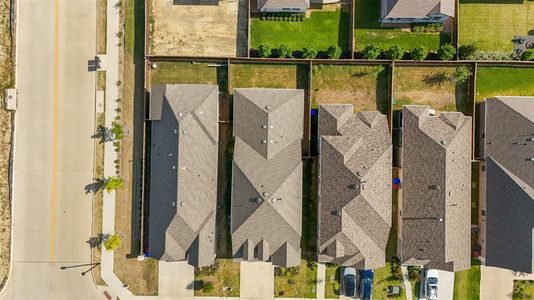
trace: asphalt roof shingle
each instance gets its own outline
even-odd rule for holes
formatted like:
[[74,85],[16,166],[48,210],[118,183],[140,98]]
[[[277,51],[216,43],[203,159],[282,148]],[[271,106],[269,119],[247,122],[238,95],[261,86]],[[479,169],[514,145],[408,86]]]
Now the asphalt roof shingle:
[[402,207],[400,225],[401,234],[400,251],[401,261],[406,264],[415,264],[448,271],[458,271],[470,268],[470,230],[471,158],[471,118],[457,112],[443,112],[438,116],[429,116],[429,106],[411,106],[403,106],[402,189]]
[[275,89],[236,89],[234,93],[234,134],[235,138],[234,157],[232,168],[232,194],[231,229],[233,254],[236,259],[270,261],[274,264],[286,267],[300,265],[301,216],[302,208],[302,174],[301,141],[303,130],[303,111],[304,95],[303,90]]
[[149,247],[151,256],[164,261],[173,261],[188,260],[190,264],[197,266],[211,265],[214,261],[215,247],[215,221],[218,148],[218,87],[214,85],[175,84],[154,86],[151,92],[150,105],[151,137],[149,219]]
[[320,155],[319,210],[319,262],[333,262],[347,266],[355,266],[359,268],[377,268],[385,265],[385,250],[391,225],[391,141],[386,117],[377,111],[366,111],[353,115],[353,105],[321,105],[319,109]]
[[450,17],[455,17],[455,4],[454,0],[382,0],[382,18],[424,18],[441,13]]

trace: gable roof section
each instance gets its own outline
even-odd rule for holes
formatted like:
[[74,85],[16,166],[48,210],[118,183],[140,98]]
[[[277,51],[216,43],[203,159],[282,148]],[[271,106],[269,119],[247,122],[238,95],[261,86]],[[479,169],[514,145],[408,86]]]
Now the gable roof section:
[[497,97],[488,99],[484,102],[486,119],[485,126],[484,144],[486,164],[486,264],[516,271],[532,273],[534,264],[533,257],[532,229],[534,224],[534,161],[529,160],[534,156],[534,97]]
[[212,265],[214,257],[217,160],[218,128],[218,87],[214,85],[184,85],[178,84],[154,86],[150,101],[151,137],[149,221],[149,244],[151,256],[166,261],[188,260],[190,264],[197,266]]
[[438,116],[429,116],[429,106],[411,106],[403,106],[403,133],[402,165],[403,179],[401,232],[400,254],[402,262],[406,264],[416,264],[448,271],[457,271],[470,268],[470,224],[471,162],[470,158],[471,146],[471,118],[457,112],[443,112]]
[[433,15],[442,14],[452,17],[455,17],[455,4],[454,0],[382,0],[382,18],[415,18],[415,19],[428,17]]
[[302,90],[271,89],[235,89],[234,94],[234,159],[232,169],[232,196],[231,227],[233,254],[236,259],[266,261],[271,260],[273,264],[286,267],[300,265],[301,212],[302,208],[302,174],[301,141],[303,130],[303,110],[304,96]]
[[353,105],[321,105],[319,109],[320,155],[319,214],[319,261],[324,262],[334,262],[342,265],[353,266],[364,269],[382,267],[385,263],[385,250],[391,225],[391,141],[386,117],[377,111],[364,111],[353,115]]
[[309,0],[258,0],[258,8],[260,9],[275,8],[294,8],[299,7],[297,8],[307,9],[310,7]]

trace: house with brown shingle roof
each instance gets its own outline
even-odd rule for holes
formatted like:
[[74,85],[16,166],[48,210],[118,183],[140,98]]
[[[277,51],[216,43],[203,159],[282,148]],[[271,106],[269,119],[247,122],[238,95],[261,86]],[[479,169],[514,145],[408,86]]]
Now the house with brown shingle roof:
[[237,260],[252,261],[269,261],[276,266],[289,267],[300,265],[301,254],[300,243],[302,227],[302,168],[301,143],[303,132],[304,91],[291,89],[234,89],[234,133],[235,140],[232,176],[231,232],[233,257]]
[[150,129],[150,144],[149,203],[148,240],[150,256],[163,261],[179,261],[186,260],[192,265],[199,267],[213,264],[215,255],[215,220],[217,196],[218,126],[218,85],[174,84],[152,86],[149,111]]
[[382,26],[399,26],[404,24],[408,25],[412,23],[440,23],[444,22],[450,18],[454,18],[455,14],[455,0],[381,0],[381,18],[380,18]]
[[408,265],[420,265],[431,268],[454,272],[470,268],[470,250],[471,226],[470,222],[471,196],[471,118],[459,112],[443,112],[438,116],[431,116],[428,106],[409,105],[403,107],[402,116],[403,120],[402,136],[403,140],[402,153],[402,194],[399,225],[400,237],[398,253],[402,263]]
[[532,273],[534,269],[533,250],[534,206],[534,97],[496,97],[484,100],[483,127],[484,134],[480,145],[485,157],[486,191],[485,220],[486,224],[485,249],[485,265],[505,268],[515,271]]
[[320,159],[318,226],[318,262],[332,263],[364,269],[378,268],[385,265],[385,251],[391,225],[392,194],[391,185],[391,168],[392,148],[386,116],[377,111],[362,111],[353,115],[353,105],[320,105],[319,110]]

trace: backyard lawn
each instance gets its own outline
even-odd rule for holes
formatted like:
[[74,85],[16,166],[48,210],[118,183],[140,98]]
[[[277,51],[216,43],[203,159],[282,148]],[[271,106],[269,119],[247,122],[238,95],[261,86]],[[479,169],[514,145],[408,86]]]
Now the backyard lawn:
[[428,105],[437,111],[460,111],[467,115],[468,109],[468,93],[467,84],[457,85],[453,80],[454,67],[396,67],[394,74],[394,91],[393,110],[401,109],[403,105],[417,104],[418,105]]
[[481,276],[480,267],[480,262],[476,259],[472,259],[471,264],[471,269],[462,271],[455,273],[454,286],[454,293],[453,298],[459,300],[476,300],[480,299],[480,280]]
[[155,70],[152,70],[152,84],[218,84],[220,90],[226,90],[228,79],[227,72],[227,68],[225,65],[216,67],[209,65],[213,64],[203,63],[197,63],[193,64],[190,62],[159,62]]
[[397,286],[401,287],[401,296],[394,299],[402,300],[406,299],[406,296],[402,280],[398,280],[393,277],[391,271],[391,262],[387,262],[385,267],[374,269],[373,299],[388,299],[387,292],[387,287],[390,285]]
[[308,65],[284,64],[277,65],[273,64],[231,64],[230,70],[231,68],[232,89],[237,88],[294,88],[304,89],[307,87],[308,73]]
[[534,68],[492,67],[480,67],[477,71],[477,83],[476,100],[481,102],[484,98],[488,98],[496,96],[530,96],[534,95],[534,86],[533,82],[534,74]]
[[388,48],[393,45],[397,45],[407,50],[420,46],[425,46],[430,50],[437,50],[441,44],[450,42],[450,36],[444,33],[440,34],[416,34],[398,29],[386,28],[382,28],[379,21],[380,17],[380,12],[381,0],[355,0],[355,50],[362,50],[367,45],[374,43],[378,44],[384,49]]
[[325,283],[325,298],[339,298],[340,290],[340,276],[341,268],[339,265],[331,264],[326,264]]
[[208,296],[231,297],[239,297],[240,293],[240,263],[232,261],[232,259],[216,259],[214,265],[212,266],[195,269],[195,287],[194,296]]
[[366,110],[378,110],[385,114],[389,112],[388,87],[388,69],[383,66],[320,65],[319,65],[313,66],[313,75],[312,80],[313,92],[312,107],[316,107],[320,104],[331,103],[342,103],[353,104],[355,111]]
[[274,286],[275,297],[294,298],[316,298],[317,264],[303,260],[302,259],[301,266],[289,268],[275,267]]
[[305,18],[303,22],[275,21],[260,20],[258,17],[251,20],[251,29],[250,36],[252,49],[256,49],[263,44],[268,45],[272,48],[278,48],[282,43],[294,50],[301,50],[305,47],[313,47],[319,51],[324,51],[329,47],[333,45],[339,46],[345,51],[350,50],[349,43],[349,14],[339,9],[335,11],[313,11],[309,18]]
[[526,299],[524,300],[530,299],[528,300],[534,299],[534,281],[532,280],[514,280],[513,300],[521,300]]
[[534,34],[534,2],[530,1],[514,0],[460,0],[459,21],[459,39],[460,45],[464,45],[473,44],[480,50],[512,51],[513,47],[512,38],[516,35],[521,35]]

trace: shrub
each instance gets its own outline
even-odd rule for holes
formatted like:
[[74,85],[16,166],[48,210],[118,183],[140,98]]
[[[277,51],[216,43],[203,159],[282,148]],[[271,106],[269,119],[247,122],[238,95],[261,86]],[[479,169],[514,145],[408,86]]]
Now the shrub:
[[446,44],[441,45],[437,52],[440,60],[450,60],[455,56],[456,52],[456,51],[455,47],[448,43]]
[[202,291],[205,293],[208,293],[213,291],[214,287],[212,282],[210,281],[206,282],[205,282],[202,287]]
[[411,32],[414,33],[437,33],[442,32],[444,28],[443,23],[412,23]]
[[397,45],[392,45],[385,53],[386,57],[389,59],[393,60],[397,60],[401,59],[404,55],[404,49]]
[[120,245],[122,240],[120,236],[116,234],[111,234],[106,237],[104,241],[104,248],[109,251],[113,251],[117,249]]
[[123,138],[124,136],[124,129],[122,125],[118,122],[116,121],[112,121],[110,132],[113,134],[114,138],[114,139],[119,140]]
[[521,60],[526,61],[533,61],[534,59],[534,49],[528,49],[524,51],[523,51],[521,55]]
[[327,54],[328,58],[332,59],[336,59],[340,58],[341,54],[342,54],[342,50],[339,46],[333,45],[327,49]]
[[121,188],[124,184],[124,182],[122,178],[120,177],[115,177],[111,176],[104,179],[104,187],[105,189],[108,193],[114,190]]
[[278,57],[283,58],[290,58],[293,56],[292,51],[293,50],[286,45],[285,44],[281,44],[278,48],[277,54],[278,52]]
[[463,60],[471,59],[471,58],[477,51],[477,50],[476,46],[472,45],[461,45],[458,50],[459,58]]
[[420,276],[421,268],[417,266],[408,266],[408,275],[411,280],[416,280],[420,278]]
[[457,84],[461,84],[466,83],[471,75],[471,69],[467,66],[457,66],[453,74],[453,78],[456,83]]
[[490,51],[477,51],[471,55],[470,59],[477,60],[517,60],[518,56],[513,52]]
[[428,54],[428,50],[426,47],[422,46],[418,47],[417,47],[412,50],[410,55],[413,60],[420,61],[424,60],[426,58]]
[[302,57],[308,59],[312,59],[316,57],[318,52],[317,51],[315,48],[311,47],[307,47],[302,50]]
[[376,44],[370,44],[365,47],[362,52],[364,58],[367,59],[375,59],[380,55],[381,51],[380,47]]
[[271,54],[271,48],[267,45],[261,44],[258,49],[259,51],[259,56],[263,58],[269,57]]

